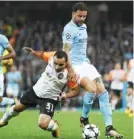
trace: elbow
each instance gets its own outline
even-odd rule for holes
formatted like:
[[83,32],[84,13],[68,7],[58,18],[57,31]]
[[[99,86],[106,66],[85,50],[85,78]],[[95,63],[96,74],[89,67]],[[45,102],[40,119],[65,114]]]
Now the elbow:
[[12,54],[12,58],[16,57],[16,53],[14,51]]

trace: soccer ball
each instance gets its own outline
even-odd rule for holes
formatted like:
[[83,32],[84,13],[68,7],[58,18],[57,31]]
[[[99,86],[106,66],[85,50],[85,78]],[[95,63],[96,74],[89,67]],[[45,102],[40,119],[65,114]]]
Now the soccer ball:
[[100,131],[98,127],[96,125],[92,124],[90,124],[86,125],[83,129],[82,134],[83,139],[98,139],[98,138],[100,135]]

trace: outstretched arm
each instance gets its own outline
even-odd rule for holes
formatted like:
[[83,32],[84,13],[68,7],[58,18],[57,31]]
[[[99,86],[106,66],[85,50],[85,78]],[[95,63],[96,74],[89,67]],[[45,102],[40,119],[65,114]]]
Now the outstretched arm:
[[47,52],[43,51],[34,51],[32,48],[28,47],[23,47],[23,50],[26,50],[29,54],[33,54],[32,55],[42,59],[46,62],[48,62],[51,57],[54,56],[54,55],[56,51]]

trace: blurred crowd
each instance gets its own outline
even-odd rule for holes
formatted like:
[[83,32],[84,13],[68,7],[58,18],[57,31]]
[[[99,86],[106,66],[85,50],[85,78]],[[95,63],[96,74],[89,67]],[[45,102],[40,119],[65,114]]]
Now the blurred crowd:
[[[25,46],[33,48],[34,50],[41,51],[39,50],[48,51],[57,50],[62,49],[62,31],[65,24],[58,19],[57,21],[43,20],[38,20],[38,16],[36,21],[31,20],[22,14],[20,15],[15,15],[14,17],[6,16],[0,22],[0,33],[5,34],[8,38],[11,44],[14,48],[16,52],[17,56],[15,60],[15,65],[17,66],[17,70],[22,74],[22,81],[20,87],[20,95],[27,89],[33,85],[38,79],[45,68],[46,64],[45,62],[39,59],[33,57],[21,49]],[[95,6],[96,11],[91,11],[87,20],[88,32],[88,45],[87,54],[92,63],[98,70],[101,74],[108,90],[110,90],[110,85],[111,81],[109,80],[108,76],[111,70],[115,68],[115,64],[120,63],[120,69],[126,69],[126,65],[128,60],[130,60],[133,56],[133,34],[132,23],[124,23],[121,19],[119,14],[116,18],[110,18],[108,13],[109,7],[105,3]],[[82,106],[82,95],[74,99],[73,103],[69,101],[64,105],[68,106]],[[98,107],[97,102],[93,106]],[[68,21],[71,19],[69,17]]]

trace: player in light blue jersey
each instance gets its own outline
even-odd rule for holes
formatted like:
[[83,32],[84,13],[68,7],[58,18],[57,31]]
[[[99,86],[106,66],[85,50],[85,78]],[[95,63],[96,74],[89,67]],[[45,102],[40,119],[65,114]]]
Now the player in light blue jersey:
[[14,65],[10,68],[10,72],[7,72],[6,77],[7,85],[6,92],[8,97],[18,98],[20,89],[20,84],[22,79],[21,72],[16,69],[18,68]]
[[[4,89],[4,77],[2,67],[2,60],[11,59],[9,58],[14,58],[15,56],[15,52],[11,45],[10,44],[8,40],[5,35],[0,34],[0,105],[9,105],[14,104],[14,99],[9,98],[5,97],[3,97]],[[3,53],[6,49],[9,53],[7,55],[3,56]]]
[[106,129],[106,137],[114,137],[117,139],[123,138],[123,136],[117,132],[114,128],[112,124],[112,114],[111,105],[109,101],[109,95],[107,90],[105,89],[101,76],[96,69],[90,62],[87,57],[86,53],[87,47],[87,36],[88,38],[87,31],[87,27],[85,23],[84,25],[85,18],[86,20],[88,10],[87,9],[86,5],[83,3],[76,3],[73,7],[72,14],[72,18],[71,20],[64,28],[62,36],[63,42],[63,49],[67,52],[70,57],[69,67],[72,72],[78,74],[79,76],[78,82],[84,90],[86,92],[84,98],[82,114],[80,120],[83,126],[84,126],[89,123],[88,122],[88,114],[90,111],[96,93],[99,99],[100,109],[103,115],[105,123]]

